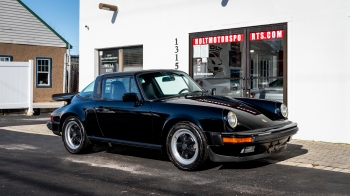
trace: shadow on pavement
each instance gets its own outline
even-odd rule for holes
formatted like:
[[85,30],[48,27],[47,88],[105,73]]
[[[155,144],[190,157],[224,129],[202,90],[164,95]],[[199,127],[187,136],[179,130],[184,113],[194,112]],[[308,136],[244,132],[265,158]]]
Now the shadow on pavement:
[[166,161],[170,161],[167,155],[168,154],[162,154],[157,151],[154,151],[146,149],[129,147],[121,146],[116,146],[110,147],[107,145],[100,144],[96,146],[95,146],[93,150],[88,154],[98,153],[104,151],[107,153],[116,154],[127,156],[131,156],[141,158],[151,159],[155,160]]
[[303,155],[308,153],[308,149],[304,149],[302,145],[292,144],[288,144],[287,148],[286,150],[276,154],[274,154],[268,157],[263,159],[264,160],[272,161],[276,162],[285,161],[289,159]]
[[[303,145],[289,144],[286,150],[279,153],[273,154],[270,156],[263,159],[253,160],[254,161],[239,162],[217,163],[209,161],[200,169],[201,171],[208,170],[219,167],[220,170],[227,169],[249,169],[267,166],[267,165],[278,162],[283,161],[299,156],[306,154],[308,151],[307,149],[303,149]],[[129,147],[119,146],[109,147],[108,145],[100,144],[95,146],[93,150],[88,154],[98,153],[104,151],[108,153],[117,154],[126,156],[130,156],[149,159],[156,160],[171,162],[166,154],[162,154],[149,150]]]

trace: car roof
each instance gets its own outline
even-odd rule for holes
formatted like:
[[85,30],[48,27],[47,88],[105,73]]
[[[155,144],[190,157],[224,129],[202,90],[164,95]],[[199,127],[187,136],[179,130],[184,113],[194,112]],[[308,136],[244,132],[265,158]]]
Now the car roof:
[[102,77],[106,77],[123,76],[135,76],[141,74],[148,73],[165,72],[183,72],[183,71],[171,69],[152,69],[150,70],[146,70],[132,71],[128,71],[118,72],[103,74],[99,76]]

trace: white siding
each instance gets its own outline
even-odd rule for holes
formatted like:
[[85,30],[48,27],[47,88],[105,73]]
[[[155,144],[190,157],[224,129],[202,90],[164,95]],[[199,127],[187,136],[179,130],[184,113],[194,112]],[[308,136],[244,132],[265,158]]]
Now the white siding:
[[17,44],[36,45],[47,46],[62,47],[66,47],[66,43],[61,39],[37,18],[24,7],[16,0],[0,0],[0,43],[10,43]]

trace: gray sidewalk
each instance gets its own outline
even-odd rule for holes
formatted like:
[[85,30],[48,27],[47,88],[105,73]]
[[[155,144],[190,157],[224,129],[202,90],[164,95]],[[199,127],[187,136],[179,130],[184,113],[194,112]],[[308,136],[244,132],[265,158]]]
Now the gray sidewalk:
[[[324,170],[328,170],[346,173],[350,173],[350,144],[345,144],[331,143],[310,141],[302,140],[292,140],[288,145],[287,150],[278,154],[273,155],[264,159],[260,159],[259,161],[266,162],[274,164],[286,165],[300,167],[304,167]],[[55,136],[46,126],[45,124],[39,124],[37,125],[28,125],[5,127],[0,128],[5,130],[44,135]]]
[[36,110],[40,109],[40,113],[50,113],[57,109],[58,108],[62,107],[63,106],[65,102],[61,101],[57,102],[41,102],[33,103],[34,116],[36,111]]
[[63,106],[64,104],[65,103],[61,101],[59,102],[41,102],[33,103],[33,108],[38,108],[43,109],[52,108],[56,109]]
[[[59,102],[41,102],[33,103],[34,116],[35,115],[37,115],[41,113],[50,113],[52,112],[58,108],[62,107],[64,104],[65,103],[61,101]],[[0,116],[3,115],[26,115],[28,110],[28,108],[23,108],[21,109],[0,109]]]
[[342,144],[336,143],[320,142],[301,140],[292,140],[288,145],[287,150],[278,154],[269,157],[262,160],[268,162],[273,163],[303,167],[307,167],[312,168],[326,170],[338,171],[348,173],[350,173],[350,144]]

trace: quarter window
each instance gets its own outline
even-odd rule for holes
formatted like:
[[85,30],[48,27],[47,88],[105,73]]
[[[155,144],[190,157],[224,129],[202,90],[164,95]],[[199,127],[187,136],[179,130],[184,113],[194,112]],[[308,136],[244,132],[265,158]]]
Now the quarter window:
[[37,58],[36,63],[36,83],[37,87],[50,87],[52,86],[51,81],[52,74],[51,73],[52,66],[52,60],[49,58]]
[[79,94],[79,96],[84,98],[91,99],[93,95],[94,86],[95,82],[90,83],[84,90],[82,90]]

